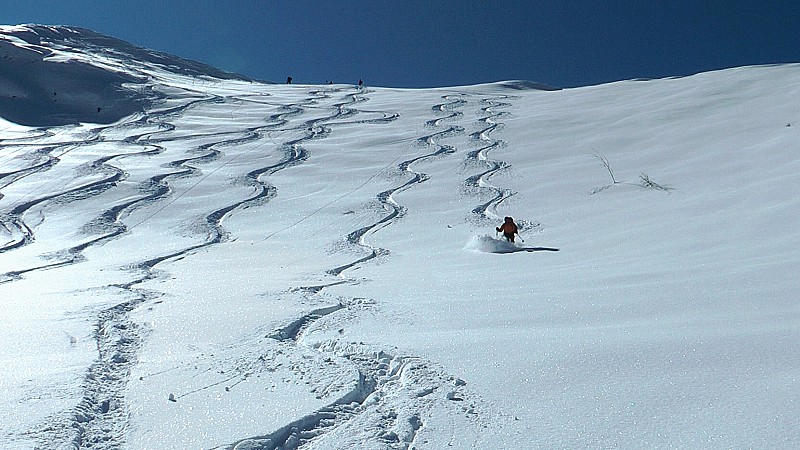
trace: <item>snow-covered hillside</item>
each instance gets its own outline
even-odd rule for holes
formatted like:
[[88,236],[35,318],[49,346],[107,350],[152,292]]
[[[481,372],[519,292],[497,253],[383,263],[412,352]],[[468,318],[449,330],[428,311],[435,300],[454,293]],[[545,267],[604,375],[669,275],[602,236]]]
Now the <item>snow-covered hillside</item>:
[[[677,79],[623,82],[568,90],[523,89],[535,84],[516,82],[424,90],[266,84],[238,78],[165,55],[147,59],[148,52],[84,30],[20,26],[0,29],[0,186],[0,448],[184,449],[707,448],[797,448],[800,444],[800,304],[800,224],[796,188],[800,183],[800,65],[738,68]],[[524,241],[513,246],[498,240],[494,229],[507,214],[519,223]]]

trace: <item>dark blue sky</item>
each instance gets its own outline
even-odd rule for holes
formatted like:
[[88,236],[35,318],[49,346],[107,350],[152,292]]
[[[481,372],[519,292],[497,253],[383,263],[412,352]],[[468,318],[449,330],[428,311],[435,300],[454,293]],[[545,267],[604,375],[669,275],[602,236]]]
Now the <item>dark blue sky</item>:
[[403,87],[451,86],[514,79],[532,80],[566,88],[626,79],[680,76],[709,70],[754,64],[800,62],[800,1],[681,0],[667,1],[620,0],[616,1],[391,0],[315,1],[253,0],[23,0],[6,2],[0,10],[0,24],[33,23],[84,27],[149,48],[204,62],[255,78],[283,82],[290,74],[297,83],[356,82],[359,77],[372,86]]

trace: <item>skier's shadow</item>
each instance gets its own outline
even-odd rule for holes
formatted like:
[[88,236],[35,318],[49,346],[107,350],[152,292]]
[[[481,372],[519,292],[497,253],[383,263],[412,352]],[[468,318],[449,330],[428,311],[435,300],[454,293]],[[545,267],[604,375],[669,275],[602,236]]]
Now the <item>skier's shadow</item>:
[[493,251],[493,253],[498,253],[502,254],[522,252],[539,252],[543,251],[552,252],[556,252],[561,250],[557,248],[543,247],[515,247],[509,246],[502,248],[498,248]]
[[560,248],[544,247],[526,246],[522,243],[513,243],[504,239],[497,239],[490,236],[481,236],[477,238],[477,249],[484,252],[499,254],[506,254],[522,252],[558,252]]

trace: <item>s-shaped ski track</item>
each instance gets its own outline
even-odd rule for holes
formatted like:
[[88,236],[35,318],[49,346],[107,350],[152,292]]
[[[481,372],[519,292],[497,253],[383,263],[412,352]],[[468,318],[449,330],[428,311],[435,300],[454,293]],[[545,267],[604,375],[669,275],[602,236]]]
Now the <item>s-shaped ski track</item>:
[[[326,307],[315,309],[270,333],[269,337],[286,346],[289,352],[310,353],[310,359],[315,356],[341,361],[343,366],[355,367],[357,375],[351,389],[324,407],[291,422],[268,434],[246,438],[224,447],[230,450],[263,450],[304,448],[328,436],[333,440],[346,437],[352,439],[356,430],[375,429],[375,434],[364,439],[388,449],[413,449],[417,435],[424,426],[422,410],[439,396],[431,394],[438,392],[446,402],[462,401],[464,396],[458,390],[465,382],[455,379],[421,358],[404,355],[396,350],[377,349],[369,344],[348,342],[338,339],[310,343],[306,342],[306,334],[318,324],[343,312],[355,313],[372,303],[367,299],[351,298]],[[389,250],[375,247],[366,242],[365,236],[387,227],[404,216],[407,209],[395,200],[394,196],[428,180],[428,175],[414,170],[414,165],[425,160],[441,157],[455,153],[456,149],[437,141],[464,132],[460,126],[450,126],[445,129],[417,138],[417,145],[431,150],[427,153],[401,162],[397,166],[398,171],[406,175],[407,181],[375,195],[387,214],[371,224],[355,230],[346,236],[347,244],[363,249],[366,255],[347,264],[327,270],[327,274],[342,277],[345,272],[380,256],[389,255]],[[325,288],[349,282],[345,279],[327,285],[296,288],[296,292],[322,299]],[[449,102],[432,107],[436,113],[449,112],[467,103],[459,97],[445,97]],[[431,119],[425,125],[438,128],[443,120],[457,118],[462,115],[457,111],[444,118]],[[402,399],[403,405],[394,404],[398,398]]]

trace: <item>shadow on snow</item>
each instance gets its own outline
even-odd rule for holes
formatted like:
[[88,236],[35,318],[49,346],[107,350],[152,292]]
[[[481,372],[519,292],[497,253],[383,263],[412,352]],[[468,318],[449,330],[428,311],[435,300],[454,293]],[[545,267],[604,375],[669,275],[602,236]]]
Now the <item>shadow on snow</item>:
[[495,253],[502,254],[522,252],[537,252],[542,251],[555,252],[560,250],[558,248],[544,247],[522,246],[509,242],[504,239],[497,239],[487,235],[473,237],[466,247],[468,249],[488,253]]

